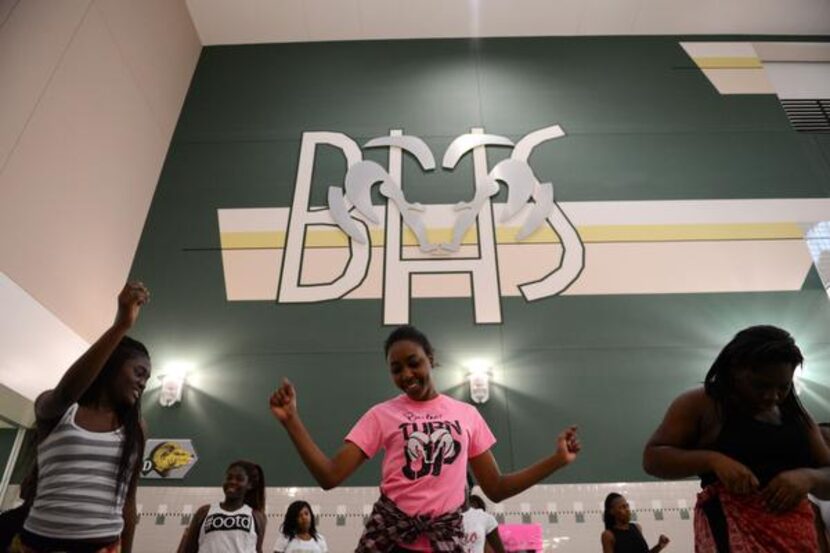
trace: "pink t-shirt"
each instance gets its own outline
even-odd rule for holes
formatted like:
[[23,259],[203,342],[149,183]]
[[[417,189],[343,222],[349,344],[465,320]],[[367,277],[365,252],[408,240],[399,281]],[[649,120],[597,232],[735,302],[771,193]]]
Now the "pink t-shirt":
[[[361,417],[345,439],[353,443],[371,459],[380,449],[386,450],[382,465],[381,491],[408,515],[421,514],[435,516],[453,511],[463,505],[466,480],[467,460],[485,452],[497,441],[475,406],[439,394],[435,399],[421,402],[412,400],[407,395],[401,395],[373,407]],[[406,547],[421,549],[423,539]]]

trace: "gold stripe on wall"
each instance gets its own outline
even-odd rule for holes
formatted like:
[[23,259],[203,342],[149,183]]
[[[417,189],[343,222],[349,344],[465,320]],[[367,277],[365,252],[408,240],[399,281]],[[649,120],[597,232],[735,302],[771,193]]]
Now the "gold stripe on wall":
[[761,60],[756,57],[696,57],[692,59],[700,69],[759,69],[763,67]]
[[[731,224],[622,225],[587,225],[577,228],[584,243],[632,242],[711,241],[803,239],[803,231],[797,223],[735,223]],[[264,231],[260,232],[230,232],[221,234],[222,249],[280,249],[284,247],[285,231]],[[496,231],[497,244],[544,243],[559,243],[558,236],[549,226],[545,226],[523,241],[516,239],[520,227],[498,227]],[[348,247],[348,239],[345,233],[338,230],[311,230],[306,233],[305,244],[306,248],[329,248]],[[449,228],[429,229],[427,235],[432,244],[451,242],[453,230]],[[370,238],[373,247],[380,247],[384,245],[383,229],[371,230]],[[475,228],[471,228],[465,234],[461,244],[468,245],[477,245],[477,234]],[[418,246],[414,235],[408,228],[404,228],[403,246]]]

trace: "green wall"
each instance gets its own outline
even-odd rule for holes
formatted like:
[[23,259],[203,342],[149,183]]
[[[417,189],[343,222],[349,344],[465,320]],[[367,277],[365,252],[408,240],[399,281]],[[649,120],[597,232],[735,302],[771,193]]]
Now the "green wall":
[[[210,47],[203,50],[153,201],[131,273],[151,287],[153,298],[134,333],[149,345],[157,369],[169,359],[194,359],[199,365],[180,407],[161,409],[151,391],[144,402],[152,437],[193,438],[201,459],[183,485],[218,485],[227,462],[243,456],[264,465],[269,486],[314,484],[267,408],[268,394],[284,375],[297,384],[303,418],[324,450],[333,451],[365,408],[394,394],[380,346],[389,329],[381,325],[381,300],[357,300],[291,305],[268,302],[226,302],[216,209],[290,206],[302,131],[342,131],[360,142],[398,128],[422,138],[438,153],[454,138],[476,126],[514,139],[546,125],[561,124],[569,137],[539,146],[531,159],[536,173],[555,180],[557,201],[766,198],[824,198],[830,196],[830,138],[793,133],[774,95],[721,96],[679,47],[677,37],[395,41]],[[499,440],[494,452],[504,469],[522,466],[551,451],[558,428],[574,422],[582,428],[585,453],[575,465],[554,479],[560,483],[641,480],[640,456],[643,444],[674,395],[700,382],[719,348],[741,327],[761,323],[779,324],[794,332],[808,357],[805,403],[816,418],[830,421],[830,405],[824,401],[830,385],[830,304],[814,273],[799,292],[554,297],[531,304],[516,298],[502,298],[503,325],[474,326],[471,300],[413,300],[411,320],[434,340],[442,366],[434,373],[441,389],[464,399],[462,361],[482,354],[496,360],[499,381],[490,402],[481,409]],[[408,200],[448,204],[468,198],[472,189],[472,167],[467,159],[453,172],[427,176],[408,163],[403,171]],[[321,154],[315,167],[312,204],[325,205],[325,187],[343,180],[342,156],[330,150]],[[379,481],[379,464],[373,461],[348,482],[369,486]],[[489,152],[491,164],[506,154],[496,148]],[[383,151],[366,155],[383,162]]]

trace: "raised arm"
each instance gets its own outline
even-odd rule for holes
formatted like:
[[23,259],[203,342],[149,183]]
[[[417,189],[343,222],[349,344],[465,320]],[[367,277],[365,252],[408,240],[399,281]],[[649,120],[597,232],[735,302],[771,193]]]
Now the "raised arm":
[[125,285],[118,297],[118,310],[114,323],[65,373],[55,388],[42,393],[37,399],[35,405],[36,416],[40,420],[50,420],[60,417],[72,404],[76,403],[100,373],[106,362],[119,343],[138,318],[141,307],[149,301],[149,291],[141,282],[132,282]]
[[485,495],[495,502],[500,502],[521,492],[534,485],[558,470],[572,463],[576,458],[581,448],[577,434],[577,428],[573,426],[560,433],[557,439],[557,448],[555,453],[521,470],[507,474],[502,474],[495,459],[490,450],[470,459],[469,462],[477,481]]
[[353,473],[366,459],[365,454],[355,445],[350,442],[345,443],[332,458],[328,457],[317,445],[300,419],[297,407],[297,396],[295,388],[286,378],[282,384],[272,395],[270,399],[270,408],[273,414],[286,430],[302,460],[314,478],[324,490],[329,490],[339,485]]
[[678,479],[713,472],[729,490],[735,493],[749,493],[758,489],[759,483],[755,475],[744,465],[716,451],[699,448],[702,422],[709,398],[705,396],[705,391],[701,388],[680,395],[670,406],[663,420],[646,445],[643,456],[643,467],[646,472],[656,477],[668,479]]

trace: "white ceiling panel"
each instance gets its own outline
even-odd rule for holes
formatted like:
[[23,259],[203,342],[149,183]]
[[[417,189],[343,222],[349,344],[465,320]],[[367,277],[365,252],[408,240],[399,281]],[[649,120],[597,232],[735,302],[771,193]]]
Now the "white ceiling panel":
[[3,353],[0,363],[0,383],[33,401],[39,393],[56,385],[63,373],[88,347],[87,343],[54,315],[4,274],[0,271],[0,304],[3,308],[0,312],[0,349]]
[[348,40],[356,36],[363,36],[360,14],[359,0],[342,0],[333,3],[329,0],[303,0],[308,41],[317,41]]
[[634,25],[634,33],[642,34],[715,34],[728,32],[728,22],[724,20],[721,14],[722,0],[699,0],[692,2],[685,0],[644,0],[637,15]]
[[827,34],[830,21],[830,0],[790,0],[783,3],[776,0],[733,0],[729,2],[723,2],[721,6],[724,21],[728,22],[729,28],[738,33],[781,34]]
[[578,35],[599,35],[630,34],[634,33],[634,23],[645,0],[621,0],[611,3],[606,0],[584,0],[585,8],[582,16]]
[[551,35],[570,35],[578,32],[585,3],[580,0],[513,0],[509,2],[481,2],[481,36],[528,36]]
[[830,0],[729,0],[563,0],[237,0],[186,0],[204,45],[332,40],[500,36],[540,36],[660,34],[830,34]]
[[[239,0],[232,2],[225,0],[185,0],[203,44],[236,44],[278,42],[291,42],[308,40],[308,35],[303,8],[303,0]],[[338,3],[331,0],[332,5]]]
[[362,38],[371,39],[385,39],[397,37],[404,38],[416,37],[415,28],[410,19],[406,15],[407,0],[359,0],[359,8],[363,31]]
[[399,17],[405,18],[409,27],[406,37],[415,38],[442,38],[474,35],[479,24],[479,18],[470,2],[448,2],[441,0],[427,0],[418,3],[407,0],[403,3],[403,9]]

